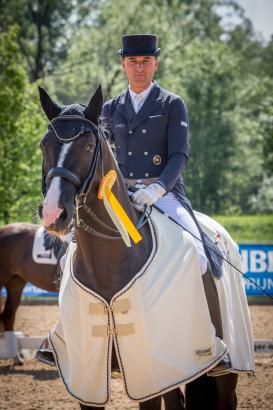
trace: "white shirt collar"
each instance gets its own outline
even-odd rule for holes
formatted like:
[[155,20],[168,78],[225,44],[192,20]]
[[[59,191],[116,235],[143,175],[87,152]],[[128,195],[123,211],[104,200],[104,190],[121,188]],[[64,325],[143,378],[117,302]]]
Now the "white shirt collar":
[[148,88],[145,89],[145,90],[140,93],[136,93],[132,90],[130,84],[129,87],[129,92],[132,99],[136,98],[145,100],[148,96],[154,84],[152,81]]
[[140,93],[135,93],[131,88],[129,84],[129,92],[131,99],[135,112],[138,112],[141,107],[147,98],[154,84],[152,81],[148,88],[143,91]]

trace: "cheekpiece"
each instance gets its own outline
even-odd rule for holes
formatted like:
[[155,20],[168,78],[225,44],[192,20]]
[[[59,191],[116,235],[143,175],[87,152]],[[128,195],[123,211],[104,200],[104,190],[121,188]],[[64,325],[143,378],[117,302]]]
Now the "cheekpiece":
[[136,34],[132,35],[126,35],[122,36],[122,49],[119,50],[119,54],[124,57],[129,56],[158,56],[160,53],[160,48],[157,48],[157,36],[154,34]]
[[95,130],[95,125],[84,117],[84,112],[85,106],[78,104],[71,104],[73,105],[64,106],[61,111],[58,117],[54,118],[49,125],[49,128],[52,129],[58,140],[65,142],[69,142],[77,138],[84,133],[88,133]]

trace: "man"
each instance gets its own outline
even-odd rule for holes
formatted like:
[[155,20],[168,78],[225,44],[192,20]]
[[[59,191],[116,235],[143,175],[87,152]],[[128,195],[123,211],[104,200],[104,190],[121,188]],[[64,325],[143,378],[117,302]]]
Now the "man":
[[[202,231],[193,213],[190,203],[185,195],[183,179],[181,175],[187,166],[189,150],[188,141],[189,122],[186,108],[182,98],[162,88],[153,79],[158,67],[160,50],[157,46],[157,36],[153,34],[136,34],[122,36],[122,47],[119,51],[122,69],[126,75],[129,83],[127,90],[104,104],[101,116],[101,123],[108,131],[110,140],[115,144],[117,161],[128,187],[133,187],[138,189],[132,196],[132,200],[138,204],[150,206],[154,204],[194,235],[199,255],[200,267],[212,322],[215,327],[217,336],[223,339],[223,333],[219,300],[211,269],[215,276],[220,276],[221,266],[217,257],[217,250],[214,245]],[[225,369],[229,366],[228,358],[219,364],[216,371]],[[208,270],[208,259],[210,268]]]
[[184,102],[180,97],[160,87],[153,79],[159,64],[158,57],[161,50],[156,46],[157,36],[148,34],[124,35],[122,41],[123,47],[120,51],[122,68],[128,78],[129,88],[119,96],[109,101],[104,105],[101,117],[102,124],[108,129],[110,136],[116,147],[116,154],[119,165],[128,186],[140,187],[132,197],[133,202],[143,205],[156,205],[194,235],[199,253],[200,269],[203,275],[207,270],[207,258],[202,243],[199,231],[194,221],[182,204],[180,199],[185,197],[183,180],[181,175],[187,166],[188,156],[188,116]]

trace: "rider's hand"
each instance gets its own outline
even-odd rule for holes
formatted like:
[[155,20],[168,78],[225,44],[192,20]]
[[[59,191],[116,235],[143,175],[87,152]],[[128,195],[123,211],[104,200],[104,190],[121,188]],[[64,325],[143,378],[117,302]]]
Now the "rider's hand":
[[153,183],[142,189],[138,189],[131,197],[132,201],[138,204],[151,206],[152,205],[160,199],[161,199],[166,192],[166,191],[160,184],[156,183]]

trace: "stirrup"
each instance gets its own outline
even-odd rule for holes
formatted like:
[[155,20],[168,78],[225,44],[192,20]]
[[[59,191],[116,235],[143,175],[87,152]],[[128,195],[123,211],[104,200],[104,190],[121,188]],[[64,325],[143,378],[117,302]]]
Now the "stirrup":
[[212,369],[206,374],[211,377],[216,377],[224,375],[229,373],[232,372],[232,368],[229,356],[226,354],[220,362]]
[[48,338],[46,338],[42,343],[36,353],[35,358],[37,360],[44,364],[46,364],[52,366],[56,366],[56,364],[54,356],[52,351],[50,348]]

